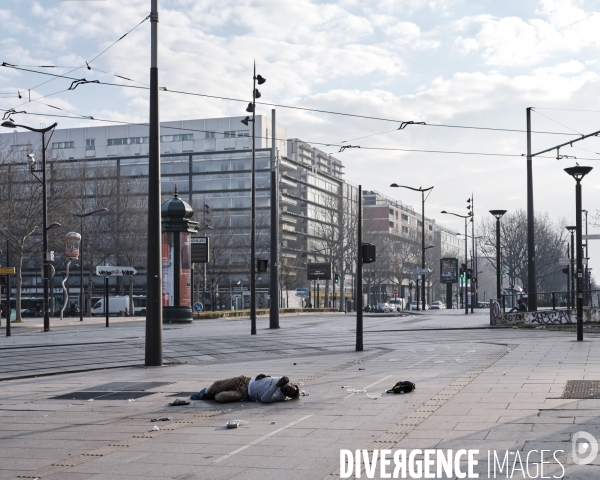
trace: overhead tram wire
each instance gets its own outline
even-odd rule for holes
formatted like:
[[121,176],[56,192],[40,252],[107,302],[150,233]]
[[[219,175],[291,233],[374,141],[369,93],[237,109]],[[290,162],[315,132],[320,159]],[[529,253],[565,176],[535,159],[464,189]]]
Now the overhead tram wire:
[[[482,152],[470,152],[454,151],[434,150],[412,149],[377,147],[361,147],[361,150],[388,151],[395,151],[421,153],[433,153],[472,156],[489,156],[515,158],[523,158],[525,154],[510,154]],[[26,112],[21,114],[27,115],[53,117],[58,118],[66,118],[80,120],[88,120],[100,122],[114,123],[123,125],[142,126],[150,126],[146,123],[139,123],[113,120],[82,116],[75,116]],[[161,129],[167,129],[181,131],[188,131],[204,133],[208,131],[183,127],[173,127],[161,125]],[[319,142],[307,142],[314,145],[344,147],[344,145]],[[578,160],[596,161],[600,161],[600,158],[590,158],[578,157]],[[554,156],[540,155],[536,157],[555,160]],[[4,109],[0,109],[0,111],[9,111]],[[223,132],[214,132],[217,133],[225,133]],[[265,137],[257,137],[260,138],[267,138]]]
[[568,129],[576,133],[581,136],[583,136],[583,134],[560,122],[545,115],[539,112],[537,112],[535,108],[532,108],[532,111],[538,115],[539,115],[551,121]]
[[[272,103],[264,102],[255,102],[258,104],[289,109],[334,115],[371,120],[382,121],[399,124],[406,124],[420,126],[451,128],[491,131],[522,133],[526,133],[527,130],[502,128],[469,126],[460,125],[425,123],[409,121],[380,117],[362,115],[303,107]],[[230,101],[234,101],[243,103],[247,103],[248,99],[243,99],[175,90],[160,86],[160,90],[167,93],[171,93]],[[3,62],[0,66],[8,68],[46,75],[76,81],[83,80],[73,77],[69,77],[65,75],[58,75],[46,72],[41,72],[20,67]],[[128,88],[148,90],[150,87],[97,81],[93,81],[93,84]],[[533,131],[530,133],[554,135],[564,135],[568,136],[579,135],[574,133],[539,131]],[[22,105],[20,105],[13,108],[18,108]],[[113,75],[122,77],[114,73]]]
[[[88,62],[86,60],[85,65],[78,67],[74,67],[71,71],[64,73],[67,75],[73,72],[82,68],[87,68],[91,70],[90,64],[97,59],[116,44],[124,38],[130,33],[137,28],[143,23],[151,17],[148,15],[140,22],[114,42]],[[56,78],[42,83],[24,90],[25,91],[29,91],[51,82],[55,80]],[[40,66],[35,68],[49,68],[52,66]],[[13,108],[15,109],[29,102],[26,102]],[[43,73],[41,72],[37,72],[30,70],[35,73]],[[63,67],[66,68],[72,68],[70,67]]]

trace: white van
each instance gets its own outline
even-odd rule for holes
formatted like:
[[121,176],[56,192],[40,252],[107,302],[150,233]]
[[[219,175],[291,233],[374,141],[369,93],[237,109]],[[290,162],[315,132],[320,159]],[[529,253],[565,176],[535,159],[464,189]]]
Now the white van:
[[387,303],[395,310],[393,311],[400,311],[404,310],[405,305],[404,302],[404,298],[390,298]]
[[[108,315],[119,315],[122,311],[123,315],[129,315],[130,297],[128,296],[116,296],[110,297],[109,295],[109,303],[108,301],[109,308]],[[92,306],[92,311],[91,309],[92,316],[101,315],[106,315],[104,304],[105,298],[103,297],[98,300],[96,304]]]

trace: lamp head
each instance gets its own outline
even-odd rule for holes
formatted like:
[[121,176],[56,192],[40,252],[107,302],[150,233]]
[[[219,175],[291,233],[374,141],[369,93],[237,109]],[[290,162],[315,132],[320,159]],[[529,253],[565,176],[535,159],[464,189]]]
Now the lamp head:
[[255,89],[255,99],[261,98],[262,95],[261,94],[259,90],[257,89]]
[[242,123],[247,126],[248,126],[250,121],[251,121],[249,117],[250,116],[246,116],[242,121],[241,119],[241,123]]
[[580,182],[584,176],[588,174],[593,168],[594,167],[582,166],[578,165],[574,167],[565,168],[564,171],[573,177],[578,182]]
[[571,233],[572,233],[576,230],[576,226],[566,226],[565,228]]
[[246,107],[246,112],[251,113],[254,111],[253,103],[251,102],[249,102],[247,108]]
[[398,187],[400,186],[396,183],[393,183],[389,186],[392,187]]
[[508,211],[506,210],[490,210],[489,213],[490,213],[498,220]]
[[444,210],[445,211],[441,211],[442,214],[447,214],[448,212]]
[[264,84],[266,81],[266,79],[259,74],[259,75],[256,76],[257,83],[260,85]]
[[3,127],[10,128],[14,129],[18,127],[16,125],[13,121],[9,120],[5,120],[1,125]]
[[27,153],[28,161],[31,165],[32,166],[34,165],[36,161],[33,153],[29,153],[28,155]]

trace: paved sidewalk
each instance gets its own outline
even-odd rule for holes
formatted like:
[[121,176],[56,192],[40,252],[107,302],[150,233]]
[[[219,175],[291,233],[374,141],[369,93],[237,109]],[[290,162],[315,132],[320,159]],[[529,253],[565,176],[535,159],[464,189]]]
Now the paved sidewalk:
[[[575,342],[572,334],[539,330],[492,329],[438,330],[438,324],[459,328],[464,319],[434,316],[365,319],[365,352],[354,352],[354,318],[347,316],[287,317],[279,330],[268,330],[266,320],[259,320],[258,336],[250,336],[248,321],[204,322],[164,330],[164,340],[170,366],[143,368],[143,323],[131,322],[114,329],[65,327],[51,333],[17,335],[0,343],[0,352],[12,349],[34,368],[59,355],[51,350],[69,342],[82,351],[99,334],[106,342],[121,342],[133,366],[4,381],[0,383],[0,480],[22,478],[93,480],[144,478],[177,479],[339,479],[340,449],[479,449],[479,478],[488,478],[487,451],[510,452],[511,464],[518,455],[524,462],[528,452],[531,474],[542,450],[564,450],[556,456],[565,467],[564,479],[600,478],[600,459],[582,467],[572,464],[571,441],[573,434],[582,430],[600,438],[599,399],[561,399],[567,380],[600,380],[598,337],[587,334],[585,342]],[[287,375],[309,394],[297,400],[274,404],[196,402],[180,407],[167,406],[176,398],[184,398],[217,379],[241,374],[254,375],[264,373]],[[116,353],[108,345],[89,355],[90,367],[114,363]],[[417,390],[404,396],[382,393],[399,379],[416,382]],[[543,475],[560,477],[563,467],[550,456]],[[225,423],[234,418],[249,422],[234,430],[226,430]],[[30,358],[42,345],[48,357]],[[69,350],[62,350],[60,362],[69,363]],[[172,422],[150,422],[161,416],[172,416]],[[52,367],[45,373],[60,373],[60,367]],[[511,478],[525,478],[518,469]],[[469,321],[482,322],[475,314]]]

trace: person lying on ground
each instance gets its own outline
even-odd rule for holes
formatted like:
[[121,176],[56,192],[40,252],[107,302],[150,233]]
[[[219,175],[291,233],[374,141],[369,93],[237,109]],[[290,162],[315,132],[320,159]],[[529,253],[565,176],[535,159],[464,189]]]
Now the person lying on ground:
[[255,378],[241,376],[219,380],[215,382],[209,387],[204,389],[190,397],[193,400],[214,400],[220,403],[224,403],[248,399],[263,403],[268,403],[284,401],[288,398],[293,399],[298,398],[300,394],[299,387],[294,384],[290,384],[288,377],[273,377],[264,374],[260,374]]

